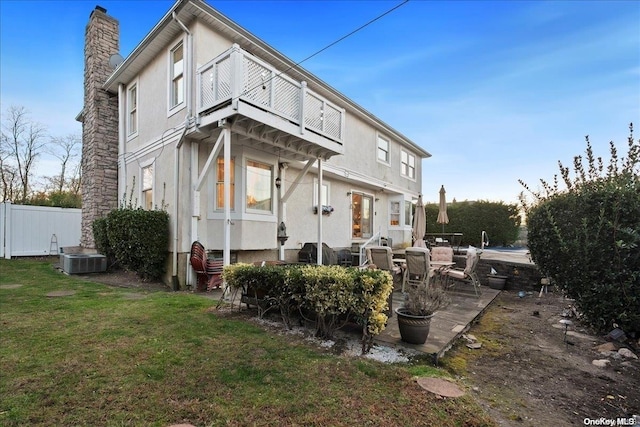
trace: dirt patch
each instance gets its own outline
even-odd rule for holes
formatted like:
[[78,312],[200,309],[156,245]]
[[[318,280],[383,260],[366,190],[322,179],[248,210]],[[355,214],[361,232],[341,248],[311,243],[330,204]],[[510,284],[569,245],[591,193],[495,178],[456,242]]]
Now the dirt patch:
[[[551,293],[541,297],[529,294],[522,298],[515,292],[502,292],[481,319],[470,331],[483,346],[479,349],[469,349],[461,342],[444,358],[444,363],[462,375],[464,381],[483,405],[501,426],[585,425],[585,420],[627,418],[640,414],[640,361],[632,356],[639,354],[631,342],[632,355],[616,351],[625,346],[618,342],[612,343],[613,350],[598,346],[607,342],[606,338],[594,334],[577,319],[571,316],[571,302]],[[602,368],[593,364],[593,360],[607,360]],[[572,320],[566,330],[562,319]]]
[[86,280],[107,285],[143,291],[161,291],[166,292],[171,291],[170,287],[162,282],[142,279],[134,272],[123,270],[115,270],[110,272],[100,273],[94,273],[78,276]]

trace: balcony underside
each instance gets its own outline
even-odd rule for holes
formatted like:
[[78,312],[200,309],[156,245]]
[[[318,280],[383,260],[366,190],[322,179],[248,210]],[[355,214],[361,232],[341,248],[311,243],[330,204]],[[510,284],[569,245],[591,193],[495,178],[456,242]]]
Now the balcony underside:
[[242,142],[252,146],[257,149],[279,155],[283,159],[303,161],[319,158],[326,160],[333,156],[343,154],[343,148],[341,144],[308,130],[302,133],[299,126],[271,113],[240,100],[237,110],[233,108],[230,102],[219,106],[214,110],[200,116],[200,130],[206,132],[221,125],[223,120],[229,125],[232,133],[240,136]]

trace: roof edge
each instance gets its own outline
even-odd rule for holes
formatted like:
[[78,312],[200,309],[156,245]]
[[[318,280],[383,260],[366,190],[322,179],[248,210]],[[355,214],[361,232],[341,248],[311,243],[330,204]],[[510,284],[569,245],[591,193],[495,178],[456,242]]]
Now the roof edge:
[[380,126],[392,137],[410,147],[423,158],[428,158],[432,155],[412,140],[398,131],[351,99],[303,67],[299,65],[270,45],[214,8],[203,0],[177,0],[169,10],[109,77],[103,85],[104,90],[115,93],[118,81],[124,69],[134,62],[151,41],[171,23],[174,13],[177,13],[189,3],[207,13],[231,29],[263,51],[265,55],[269,56],[279,61],[286,66],[305,76],[307,83],[311,82],[346,104],[361,117]]

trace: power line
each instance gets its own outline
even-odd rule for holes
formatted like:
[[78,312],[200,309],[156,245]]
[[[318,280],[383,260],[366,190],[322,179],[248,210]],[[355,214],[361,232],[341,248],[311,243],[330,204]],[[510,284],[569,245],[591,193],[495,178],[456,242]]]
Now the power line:
[[287,69],[287,71],[314,57],[319,54],[342,41],[351,36],[375,22],[399,8],[410,1],[408,0],[404,0],[403,2],[397,5],[380,15],[364,24],[342,37],[326,46],[318,51],[307,57]]
[[360,31],[370,25],[403,6],[410,1],[408,0],[403,0],[401,3],[372,19],[364,24],[338,39],[312,54],[279,73],[250,89],[243,92],[245,94],[252,91],[270,81],[284,74],[288,71],[298,66],[304,62],[314,57]]

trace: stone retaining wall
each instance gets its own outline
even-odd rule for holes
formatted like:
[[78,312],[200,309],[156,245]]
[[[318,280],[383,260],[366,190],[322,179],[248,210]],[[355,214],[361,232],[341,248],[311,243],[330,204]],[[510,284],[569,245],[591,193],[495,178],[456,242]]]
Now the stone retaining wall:
[[[481,283],[484,286],[488,286],[488,281],[487,276],[491,271],[492,267],[499,275],[508,276],[504,290],[513,290],[518,291],[522,290],[539,292],[541,285],[540,281],[543,277],[535,264],[530,264],[499,260],[484,260],[481,258],[477,268],[477,273]],[[456,268],[464,268],[466,257],[458,255],[453,257],[456,262]]]

